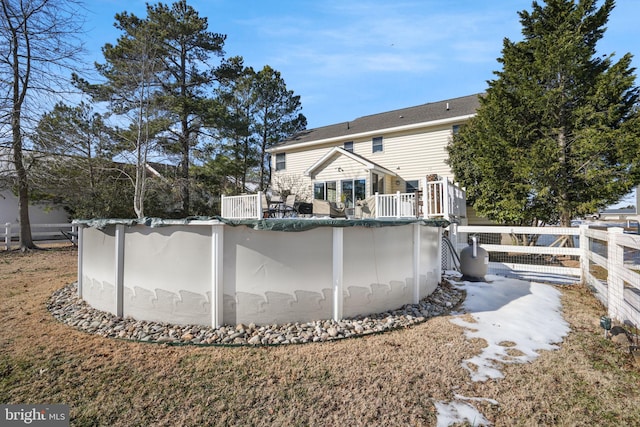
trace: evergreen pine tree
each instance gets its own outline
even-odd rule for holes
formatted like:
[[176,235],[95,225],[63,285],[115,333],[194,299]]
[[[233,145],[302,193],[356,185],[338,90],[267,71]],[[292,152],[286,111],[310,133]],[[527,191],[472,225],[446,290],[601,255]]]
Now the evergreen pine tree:
[[489,82],[476,116],[455,135],[449,147],[449,162],[456,177],[467,189],[468,199],[479,213],[499,222],[520,225],[534,225],[559,221],[562,226],[569,226],[572,218],[588,214],[616,202],[640,182],[640,117],[638,109],[639,90],[635,83],[634,69],[631,65],[632,56],[627,53],[614,63],[614,54],[601,55],[595,46],[602,37],[615,1],[607,0],[598,8],[596,0],[548,0],[544,6],[534,1],[531,12],[519,11],[523,40],[517,43],[505,38],[501,58],[502,70],[495,73],[497,78]]

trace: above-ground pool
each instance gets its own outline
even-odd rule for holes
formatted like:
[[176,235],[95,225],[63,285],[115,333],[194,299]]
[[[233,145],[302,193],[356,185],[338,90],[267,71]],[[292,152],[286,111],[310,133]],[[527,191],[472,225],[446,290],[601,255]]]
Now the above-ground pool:
[[413,220],[380,221],[376,220],[287,219],[232,221],[212,219],[206,220],[160,221],[111,220],[75,222],[79,227],[78,293],[90,306],[119,316],[151,321],[212,326],[232,325],[240,323],[262,325],[346,318],[382,312],[418,302],[433,292],[441,279],[441,241],[443,221]]

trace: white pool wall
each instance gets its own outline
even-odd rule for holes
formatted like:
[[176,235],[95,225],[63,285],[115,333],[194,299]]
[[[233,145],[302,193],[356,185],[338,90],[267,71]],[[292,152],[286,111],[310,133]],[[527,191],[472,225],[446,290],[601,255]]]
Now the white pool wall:
[[258,230],[244,226],[232,226],[213,220],[157,227],[116,224],[101,228],[81,227],[78,272],[79,293],[92,307],[124,317],[160,322],[213,326],[255,323],[260,325],[344,318],[386,311],[416,302],[432,293],[441,279],[440,227],[414,224],[379,227],[337,227],[325,226],[299,232]]

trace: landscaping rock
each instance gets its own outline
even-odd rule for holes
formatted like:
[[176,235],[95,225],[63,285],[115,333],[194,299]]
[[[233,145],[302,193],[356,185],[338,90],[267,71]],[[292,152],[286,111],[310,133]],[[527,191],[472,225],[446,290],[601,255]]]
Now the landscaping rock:
[[172,325],[160,322],[138,321],[129,317],[123,319],[111,314],[94,309],[77,296],[77,284],[71,284],[55,292],[48,301],[48,309],[55,318],[64,323],[75,328],[106,337],[168,344],[219,345],[279,345],[301,343],[312,343],[368,335],[403,328],[423,322],[430,318],[448,313],[464,300],[464,291],[447,283],[440,286],[428,297],[416,304],[410,304],[392,311],[336,321],[328,319],[302,323],[289,323],[281,325],[262,325],[248,324],[226,325],[219,328],[209,328],[198,325]]

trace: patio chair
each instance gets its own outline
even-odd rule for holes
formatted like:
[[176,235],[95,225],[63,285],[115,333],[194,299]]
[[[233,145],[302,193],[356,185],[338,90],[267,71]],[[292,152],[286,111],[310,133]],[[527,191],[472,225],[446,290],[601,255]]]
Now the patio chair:
[[286,197],[283,208],[283,216],[286,217],[290,217],[297,216],[297,211],[295,207],[296,196],[295,194],[291,194]]
[[261,199],[262,218],[269,218],[274,216],[274,211],[270,206],[265,194],[263,192]]
[[346,214],[344,206],[336,203],[318,199],[313,199],[313,216],[328,216],[332,218],[345,218]]

